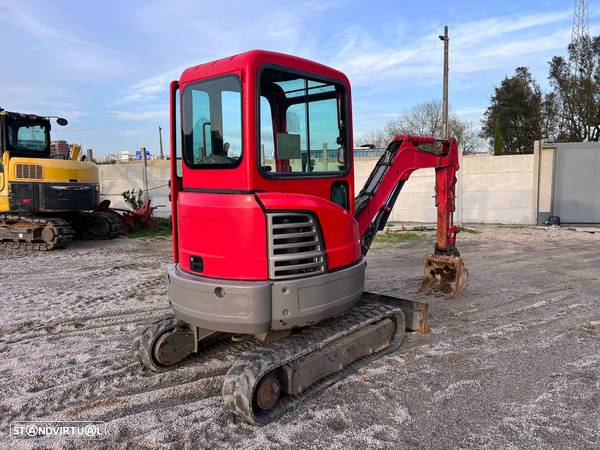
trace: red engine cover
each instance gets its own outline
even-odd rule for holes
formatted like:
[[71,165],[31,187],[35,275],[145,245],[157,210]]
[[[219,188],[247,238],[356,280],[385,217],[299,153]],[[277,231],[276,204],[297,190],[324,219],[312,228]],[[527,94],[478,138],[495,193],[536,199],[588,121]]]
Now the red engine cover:
[[263,280],[268,278],[267,260],[266,219],[263,211],[252,194],[224,194],[189,192],[178,193],[178,239],[179,263],[184,270],[192,272],[190,266],[190,256],[199,256],[203,259],[204,269],[199,275],[218,278],[249,280]]

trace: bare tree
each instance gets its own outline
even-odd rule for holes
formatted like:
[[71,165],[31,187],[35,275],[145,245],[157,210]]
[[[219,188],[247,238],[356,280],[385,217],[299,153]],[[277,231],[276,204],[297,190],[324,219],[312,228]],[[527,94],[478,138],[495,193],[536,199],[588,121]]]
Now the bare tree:
[[372,145],[378,148],[383,148],[387,146],[391,139],[384,128],[380,129],[375,129],[368,132],[358,137],[355,143],[357,145]]
[[[397,118],[390,121],[381,129],[373,130],[357,139],[359,145],[372,144],[378,147],[385,147],[395,135],[408,134],[428,136],[440,136],[442,129],[442,102],[438,99],[419,104],[401,113]],[[455,137],[465,153],[475,152],[481,146],[481,141],[472,123],[460,120],[454,113],[450,113],[449,120],[449,135]]]

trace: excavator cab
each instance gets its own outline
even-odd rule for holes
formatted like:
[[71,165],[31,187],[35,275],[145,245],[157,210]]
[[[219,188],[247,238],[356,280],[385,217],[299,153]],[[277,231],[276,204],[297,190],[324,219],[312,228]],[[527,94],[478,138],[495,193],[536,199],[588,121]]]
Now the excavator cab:
[[434,139],[398,135],[384,153],[364,188],[355,197],[350,83],[344,73],[305,59],[268,51],[252,51],[186,69],[178,81],[171,82],[171,195],[173,234],[173,262],[168,267],[168,296],[174,314],[141,330],[134,341],[141,362],[152,371],[162,371],[219,340],[246,335],[262,343],[256,351],[245,354],[229,370],[222,390],[227,407],[250,423],[268,423],[305,396],[316,393],[350,370],[399,347],[405,330],[427,331],[427,304],[363,293],[367,252],[375,233],[383,228],[404,181],[418,168],[435,167],[438,172],[435,195],[447,197],[438,207],[443,239],[438,241],[436,258],[454,251],[455,227],[451,226],[455,172],[458,168],[456,141],[443,141],[441,153],[424,152],[418,145],[438,142]]

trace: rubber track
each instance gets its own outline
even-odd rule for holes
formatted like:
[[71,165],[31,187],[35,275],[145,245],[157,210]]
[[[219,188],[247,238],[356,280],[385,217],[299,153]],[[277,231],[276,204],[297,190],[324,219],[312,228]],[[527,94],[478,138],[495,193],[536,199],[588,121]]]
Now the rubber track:
[[[185,322],[179,320],[174,316],[167,316],[137,331],[133,341],[133,350],[144,367],[154,372],[163,372],[173,370],[180,364],[178,363],[172,366],[164,366],[157,364],[153,357],[153,347],[156,340],[164,333],[178,326],[188,326]],[[243,352],[255,348],[259,345],[258,341],[250,337],[233,343],[225,334],[222,339],[212,339],[202,345],[198,352],[188,356],[184,360],[195,355],[199,354],[218,347],[227,347],[228,350],[235,352]]]
[[[122,228],[122,220],[114,214],[102,211],[96,211],[88,213],[80,213],[84,222],[77,224],[76,237],[77,239],[90,240],[100,239],[101,240],[107,240],[116,238],[121,234]],[[93,221],[100,219],[109,224],[109,233],[102,235],[95,234],[91,231],[93,228]]]
[[46,251],[65,247],[68,243],[72,241],[74,234],[72,227],[66,220],[60,218],[23,216],[11,214],[0,214],[0,220],[20,221],[37,224],[44,228],[51,227],[54,232],[54,236],[52,242],[36,242],[14,241],[0,241],[0,246],[5,248],[22,249],[26,249],[40,251]]
[[162,372],[174,368],[160,365],[154,361],[152,349],[157,338],[166,332],[180,325],[184,325],[184,323],[179,321],[175,316],[169,316],[158,320],[146,327],[140,330],[136,335],[133,342],[133,349],[143,366],[155,372]]
[[102,239],[113,239],[117,238],[121,234],[122,228],[122,221],[120,218],[113,214],[101,211],[97,211],[93,213],[95,216],[99,216],[104,217],[107,222],[108,222],[110,226],[110,230],[108,234]]
[[[401,308],[374,302],[360,304],[337,318],[326,321],[283,339],[249,352],[236,361],[226,375],[222,392],[226,407],[249,423],[259,425],[267,424],[322,390],[342,379],[366,364],[384,355],[394,351],[401,345],[405,330],[405,319]],[[267,411],[255,411],[253,405],[254,391],[261,379],[268,373],[281,367],[287,363],[320,349],[338,339],[354,332],[369,324],[379,321],[389,316],[396,321],[396,332],[390,345],[379,352],[359,358],[340,371],[327,376],[311,386],[298,396],[284,395],[274,409]]]

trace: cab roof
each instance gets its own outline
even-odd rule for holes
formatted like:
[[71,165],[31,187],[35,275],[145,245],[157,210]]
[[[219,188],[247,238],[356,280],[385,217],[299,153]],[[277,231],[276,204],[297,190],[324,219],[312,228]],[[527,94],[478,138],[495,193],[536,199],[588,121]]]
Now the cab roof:
[[213,77],[230,73],[237,73],[242,79],[253,73],[257,73],[262,65],[274,65],[286,67],[318,76],[336,79],[345,84],[348,89],[350,85],[348,78],[340,71],[313,61],[299,57],[281,53],[263,50],[252,50],[249,51],[188,68],[182,74],[180,78],[180,83],[185,84],[190,82]]
[[7,111],[1,108],[0,109],[0,115],[14,119],[28,120],[35,121],[39,121],[50,120],[46,117],[33,114]]

